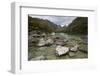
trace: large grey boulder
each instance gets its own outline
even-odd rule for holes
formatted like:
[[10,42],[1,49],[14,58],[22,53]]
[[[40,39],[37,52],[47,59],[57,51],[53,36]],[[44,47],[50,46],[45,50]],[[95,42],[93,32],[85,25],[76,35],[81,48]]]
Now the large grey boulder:
[[58,45],[56,48],[56,53],[59,57],[60,56],[69,52],[69,47],[66,47]]

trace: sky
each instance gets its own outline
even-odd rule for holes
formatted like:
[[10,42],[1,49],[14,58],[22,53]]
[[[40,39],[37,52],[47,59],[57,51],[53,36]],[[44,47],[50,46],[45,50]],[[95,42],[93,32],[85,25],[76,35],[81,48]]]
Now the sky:
[[46,19],[58,25],[64,26],[64,25],[68,26],[68,24],[69,24],[77,17],[73,16],[51,16],[47,15],[49,16],[43,15],[34,15],[30,14],[32,15],[28,15],[34,18]]

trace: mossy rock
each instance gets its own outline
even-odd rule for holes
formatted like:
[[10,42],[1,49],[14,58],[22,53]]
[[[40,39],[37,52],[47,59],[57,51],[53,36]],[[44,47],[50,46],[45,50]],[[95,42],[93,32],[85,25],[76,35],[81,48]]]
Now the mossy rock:
[[79,47],[79,51],[81,51],[85,53],[89,52],[88,51],[88,49],[87,45],[80,45]]
[[71,57],[73,57],[77,54],[74,52],[69,52],[69,54],[67,54]]

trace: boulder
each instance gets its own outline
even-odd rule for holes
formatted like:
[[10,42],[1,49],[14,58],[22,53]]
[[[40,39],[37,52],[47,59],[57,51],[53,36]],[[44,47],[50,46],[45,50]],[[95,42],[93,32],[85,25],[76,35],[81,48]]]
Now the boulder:
[[66,43],[64,41],[59,39],[60,40],[55,41],[55,44],[58,45],[64,45]]
[[70,48],[70,52],[71,51],[75,52],[78,51],[78,45],[74,45],[76,46]]
[[60,46],[60,45],[56,47],[56,55],[60,56],[65,54],[69,52],[69,47]]
[[71,57],[75,56],[77,54],[74,52],[69,52],[68,56],[69,55]]
[[79,47],[79,51],[81,51],[87,53],[88,51],[87,45],[80,45]]
[[41,37],[46,37],[46,35],[47,34],[43,33],[42,32]]
[[53,32],[52,31],[51,36],[54,36],[55,34],[55,32]]
[[36,45],[39,46],[44,46],[46,43],[44,39],[45,38],[42,38],[38,41],[40,42]]
[[46,45],[50,45],[54,43],[54,41],[50,38],[48,38],[45,43]]

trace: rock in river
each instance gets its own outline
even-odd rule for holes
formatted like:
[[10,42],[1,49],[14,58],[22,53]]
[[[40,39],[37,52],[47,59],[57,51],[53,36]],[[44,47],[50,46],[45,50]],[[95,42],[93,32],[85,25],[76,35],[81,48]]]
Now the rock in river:
[[36,45],[39,46],[44,46],[45,45],[45,41],[44,38],[42,38],[38,41],[40,42]]
[[89,52],[88,51],[87,45],[80,45],[79,48],[79,50],[85,53]]
[[70,50],[74,52],[78,51],[78,45],[73,46],[75,47],[70,48]]
[[69,52],[69,47],[66,47],[58,45],[56,48],[56,54],[59,56],[63,55]]
[[76,55],[76,53],[74,52],[69,52],[69,56],[72,57]]
[[54,43],[52,39],[50,38],[48,38],[45,43],[46,45],[50,45]]

